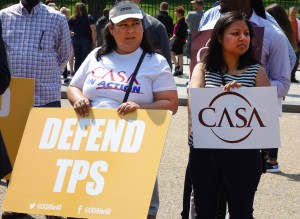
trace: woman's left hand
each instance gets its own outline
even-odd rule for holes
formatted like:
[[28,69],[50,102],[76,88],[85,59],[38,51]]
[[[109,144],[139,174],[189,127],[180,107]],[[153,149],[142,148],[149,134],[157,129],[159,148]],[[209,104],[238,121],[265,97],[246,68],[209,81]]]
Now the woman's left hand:
[[140,107],[137,103],[129,101],[129,102],[122,103],[119,107],[118,106],[117,113],[120,114],[125,115],[127,113],[135,111],[136,109],[140,109]]
[[242,84],[241,84],[236,81],[233,81],[227,84],[223,87],[224,91],[225,91],[229,92],[231,88],[238,88],[242,86]]

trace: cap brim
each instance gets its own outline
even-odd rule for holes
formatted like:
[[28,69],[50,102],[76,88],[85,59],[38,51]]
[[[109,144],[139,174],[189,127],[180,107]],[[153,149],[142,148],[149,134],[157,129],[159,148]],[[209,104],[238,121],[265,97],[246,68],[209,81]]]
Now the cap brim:
[[118,23],[128,18],[132,18],[143,19],[143,15],[140,13],[135,13],[133,14],[126,14],[118,16],[114,18],[111,18],[111,21],[114,23]]

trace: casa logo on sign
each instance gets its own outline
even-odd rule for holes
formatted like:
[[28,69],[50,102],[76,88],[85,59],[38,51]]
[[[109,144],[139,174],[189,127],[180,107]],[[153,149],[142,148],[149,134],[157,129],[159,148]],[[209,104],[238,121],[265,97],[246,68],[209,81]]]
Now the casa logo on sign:
[[[256,108],[252,106],[250,102],[242,95],[235,92],[223,92],[212,99],[208,106],[200,110],[198,117],[200,124],[205,127],[209,127],[214,135],[221,140],[228,143],[238,143],[248,138],[251,134],[253,132],[254,126],[262,128],[266,127],[261,116]],[[225,102],[221,99],[230,96],[239,104],[231,113],[228,106],[220,107],[215,108],[214,104],[219,101]],[[231,139],[222,132],[223,127],[227,128],[229,127],[234,129],[237,133],[237,139]],[[204,118],[205,113],[212,115],[212,120]],[[241,128],[247,128],[247,134]]]
[[224,92],[222,88],[191,88],[190,94],[191,96],[192,123],[192,127],[194,135],[194,147],[199,148],[230,148],[234,149],[245,148],[260,148],[279,147],[280,143],[277,96],[276,92],[276,88],[242,88],[234,89],[229,92]]

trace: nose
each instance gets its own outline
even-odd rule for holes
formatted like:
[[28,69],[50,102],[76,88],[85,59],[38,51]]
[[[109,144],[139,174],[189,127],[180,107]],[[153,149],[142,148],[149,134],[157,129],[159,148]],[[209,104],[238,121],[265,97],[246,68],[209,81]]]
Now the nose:
[[133,31],[133,26],[128,26],[127,31],[128,33],[132,33]]
[[240,36],[240,40],[244,40],[248,37],[244,34],[241,34]]

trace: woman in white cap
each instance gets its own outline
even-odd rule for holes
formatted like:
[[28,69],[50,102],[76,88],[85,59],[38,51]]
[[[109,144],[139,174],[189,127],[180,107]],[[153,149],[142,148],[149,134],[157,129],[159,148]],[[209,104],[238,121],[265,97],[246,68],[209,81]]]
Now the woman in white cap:
[[[104,30],[103,46],[92,51],[80,67],[71,82],[67,90],[68,98],[77,113],[83,117],[87,116],[91,107],[98,108],[116,108],[118,113],[122,115],[132,112],[138,109],[159,109],[170,110],[175,114],[178,107],[178,98],[176,85],[169,66],[165,58],[155,52],[148,42],[144,28],[143,21],[143,15],[138,5],[130,1],[120,1],[110,10],[109,17],[110,21]],[[131,88],[127,88],[140,59],[141,63],[134,81]],[[156,212],[149,211],[148,219],[156,218]],[[129,95],[127,101],[124,97],[126,93]],[[156,190],[156,198],[158,198],[157,189]]]

